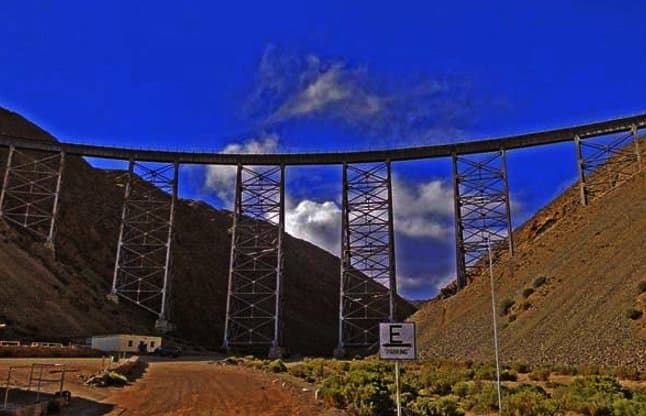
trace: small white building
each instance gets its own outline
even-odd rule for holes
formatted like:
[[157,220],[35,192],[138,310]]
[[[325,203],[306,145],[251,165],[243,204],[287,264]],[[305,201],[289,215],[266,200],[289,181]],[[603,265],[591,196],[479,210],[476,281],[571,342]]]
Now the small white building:
[[111,335],[92,336],[91,341],[91,347],[94,349],[106,352],[140,352],[140,345],[145,346],[145,352],[154,352],[162,343],[162,338],[157,336],[132,335],[126,334],[113,334]]

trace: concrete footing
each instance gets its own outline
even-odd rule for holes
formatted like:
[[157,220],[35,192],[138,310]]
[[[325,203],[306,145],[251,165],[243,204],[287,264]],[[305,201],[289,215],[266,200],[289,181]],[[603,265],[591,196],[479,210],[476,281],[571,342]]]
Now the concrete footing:
[[175,329],[175,326],[169,321],[165,319],[159,319],[155,321],[155,330],[163,334],[167,333]]

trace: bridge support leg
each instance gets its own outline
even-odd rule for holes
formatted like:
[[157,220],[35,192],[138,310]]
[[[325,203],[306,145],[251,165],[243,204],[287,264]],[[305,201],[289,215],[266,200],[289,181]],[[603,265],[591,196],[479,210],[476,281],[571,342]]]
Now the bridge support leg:
[[641,151],[640,146],[637,127],[636,125],[632,125],[631,132],[633,139],[635,150],[637,160],[638,172],[641,172],[643,168],[643,160]]
[[65,156],[64,152],[48,153],[32,151],[21,151],[11,145],[9,152],[0,194],[0,216],[9,223],[24,228],[38,238],[44,240],[47,247],[53,248],[55,233],[55,227],[61,188]]
[[600,197],[609,192],[641,170],[642,156],[640,151],[636,125],[632,127],[629,133],[616,133],[605,136],[583,139],[578,136],[574,138],[577,155],[577,163],[579,178],[579,185],[582,205],[587,205],[593,199]]
[[156,328],[163,333],[172,329],[169,319],[169,307],[172,267],[172,247],[179,167],[179,163],[145,164],[130,160],[128,172],[125,176],[125,186],[124,197],[112,288],[110,298],[115,301],[119,298],[129,301],[157,315]]
[[514,247],[513,240],[508,178],[506,164],[505,149],[499,151],[475,156],[465,156],[453,155],[453,171],[456,247],[456,256],[457,286],[459,290],[468,284],[469,279],[479,266],[480,261],[488,250],[488,240],[495,245],[505,243],[510,254],[513,254]]
[[379,336],[378,329],[380,322],[394,321],[396,317],[396,302],[397,292],[392,197],[391,165],[389,161],[381,163],[355,165],[343,164],[343,204],[340,303],[339,310],[339,339],[335,354],[342,357],[350,348],[365,353],[369,352],[377,346]]
[[235,207],[233,223],[227,306],[223,347],[227,350],[247,350],[251,352],[264,352],[269,348],[270,357],[279,357],[284,355],[282,314],[283,306],[283,271],[284,255],[283,251],[284,231],[284,182],[285,170],[284,166],[259,167],[248,168],[238,164],[236,187]]

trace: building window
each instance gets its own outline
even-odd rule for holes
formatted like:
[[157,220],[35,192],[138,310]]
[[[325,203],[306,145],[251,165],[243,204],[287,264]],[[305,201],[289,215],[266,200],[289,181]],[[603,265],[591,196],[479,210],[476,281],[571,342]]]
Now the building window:
[[154,348],[155,347],[155,343],[156,342],[152,341],[150,343],[151,348]]
[[133,340],[129,340],[128,343],[128,347],[132,347],[133,345]]

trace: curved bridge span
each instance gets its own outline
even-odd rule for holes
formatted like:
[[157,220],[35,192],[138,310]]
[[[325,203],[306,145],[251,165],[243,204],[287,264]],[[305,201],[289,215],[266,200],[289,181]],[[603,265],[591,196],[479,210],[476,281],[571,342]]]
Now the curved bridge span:
[[[643,169],[645,157],[642,141],[646,127],[646,114],[541,132],[478,141],[385,150],[331,153],[235,154],[174,152],[157,150],[142,150],[40,140],[0,134],[0,155],[6,152],[0,194],[0,217],[14,226],[24,228],[50,245],[54,243],[55,227],[66,156],[93,157],[128,161],[111,296],[114,300],[125,299],[157,315],[157,328],[169,329],[168,314],[179,168],[183,164],[232,165],[237,167],[224,340],[225,349],[269,349],[270,355],[279,356],[283,354],[283,257],[291,255],[283,250],[285,219],[285,166],[310,165],[339,165],[342,169],[342,216],[338,343],[336,355],[341,356],[350,351],[371,349],[378,339],[378,323],[397,319],[397,277],[395,255],[391,163],[399,161],[451,157],[453,169],[457,289],[463,288],[478,270],[483,256],[492,248],[514,252],[506,152],[514,149],[573,141],[581,201],[583,205],[614,188]],[[163,192],[153,193],[151,184]]]
[[143,150],[57,142],[52,142],[9,136],[0,134],[0,146],[14,146],[26,149],[56,152],[65,151],[67,154],[100,158],[157,162],[176,162],[182,164],[261,165],[317,165],[351,163],[367,163],[385,161],[400,161],[444,157],[490,152],[502,149],[510,150],[520,148],[572,141],[577,137],[583,139],[621,132],[627,132],[634,128],[640,129],[646,126],[646,114],[633,116],[554,130],[476,141],[468,141],[450,144],[383,150],[336,153],[297,153],[275,154],[234,154],[175,152],[158,150]]

